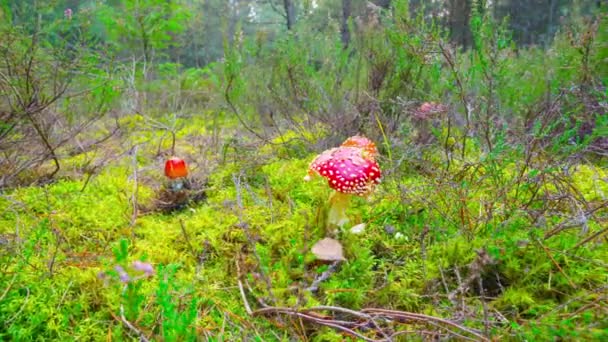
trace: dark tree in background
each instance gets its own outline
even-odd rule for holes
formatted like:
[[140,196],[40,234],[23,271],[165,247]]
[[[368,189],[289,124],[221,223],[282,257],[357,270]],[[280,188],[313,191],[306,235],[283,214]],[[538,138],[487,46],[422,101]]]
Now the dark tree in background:
[[447,26],[452,40],[466,48],[470,46],[471,38],[471,34],[469,26],[471,11],[471,0],[448,0],[447,4],[449,16],[447,22]]
[[351,16],[351,0],[342,0],[342,10],[341,33],[341,40],[344,47],[347,48],[350,42],[349,20]]
[[567,0],[501,0],[495,5],[494,12],[495,16],[499,19],[508,17],[509,21],[509,26],[513,33],[513,38],[520,44],[544,44],[548,43],[557,30],[560,20],[565,18],[575,10],[573,6],[575,2]]
[[296,15],[295,8],[293,0],[283,0],[283,4],[285,12],[287,29],[291,30],[295,24],[296,20]]

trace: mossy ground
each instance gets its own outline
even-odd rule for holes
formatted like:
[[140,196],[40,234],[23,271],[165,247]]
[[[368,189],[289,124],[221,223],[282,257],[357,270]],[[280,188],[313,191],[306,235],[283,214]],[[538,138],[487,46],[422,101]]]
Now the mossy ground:
[[[205,148],[205,128],[195,130],[196,122],[177,133],[177,153],[187,158],[196,177],[206,180],[206,200],[170,213],[149,211],[134,217],[134,207],[150,207],[163,184],[162,157],[157,152],[170,146],[161,133],[151,132],[108,143],[105,150],[122,156],[108,162],[90,178],[78,171],[83,161],[95,160],[101,156],[78,155],[66,162],[63,178],[52,184],[13,189],[0,197],[1,268],[0,283],[0,337],[7,340],[129,340],[137,337],[121,322],[121,313],[147,337],[159,340],[291,340],[305,337],[315,341],[342,341],[350,338],[329,328],[302,324],[295,319],[248,316],[236,280],[244,280],[251,305],[289,306],[333,305],[353,309],[372,307],[418,312],[456,320],[467,326],[484,331],[499,340],[512,339],[544,340],[557,338],[587,340],[608,339],[607,288],[608,250],[602,232],[606,223],[608,187],[605,165],[579,162],[564,169],[544,167],[542,157],[523,169],[513,151],[488,156],[472,152],[466,162],[454,159],[448,168],[441,151],[427,151],[422,157],[399,159],[397,149],[389,152],[395,162],[385,158],[380,161],[385,172],[383,183],[369,199],[354,198],[349,213],[353,224],[366,223],[363,234],[340,233],[347,260],[313,294],[306,289],[328,266],[317,262],[309,250],[315,242],[330,234],[325,228],[326,203],[330,192],[323,180],[301,181],[313,156],[300,146],[251,146],[230,138],[212,148]],[[130,266],[137,260],[152,263],[156,272],[150,278]],[[132,279],[128,284],[121,282],[116,266],[121,266]],[[135,116],[130,124],[135,133],[141,124]],[[472,265],[484,254],[487,261],[477,268]]]

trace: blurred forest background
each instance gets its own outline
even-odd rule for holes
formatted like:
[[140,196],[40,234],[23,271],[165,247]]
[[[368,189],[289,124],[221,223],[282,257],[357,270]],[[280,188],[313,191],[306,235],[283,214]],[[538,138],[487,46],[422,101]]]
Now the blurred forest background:
[[[365,131],[364,126],[375,121],[372,114],[388,119],[387,130],[404,128],[398,123],[407,107],[426,99],[458,102],[460,112],[468,111],[467,134],[479,129],[472,124],[471,115],[477,114],[479,124],[501,124],[522,118],[523,103],[498,100],[523,96],[528,103],[560,88],[562,74],[571,79],[576,68],[585,82],[606,77],[605,47],[601,52],[592,49],[606,37],[605,27],[596,18],[606,10],[601,1],[582,0],[520,1],[513,0],[485,1],[463,0],[394,2],[388,1],[256,0],[156,1],[17,1],[3,0],[0,7],[2,42],[1,119],[0,144],[5,152],[0,164],[6,172],[0,181],[1,186],[31,168],[53,159],[57,172],[60,167],[57,151],[103,117],[137,113],[152,117],[185,117],[198,112],[232,113],[252,135],[266,140],[280,133],[281,126],[305,127],[297,118],[304,114],[308,131],[318,122],[329,127],[340,136]],[[526,66],[530,54],[554,53],[560,43],[569,44],[576,55],[553,56],[563,64],[535,80],[531,90],[504,89],[518,86],[517,80],[506,73],[524,72],[526,67],[543,68],[539,59]],[[519,61],[507,62],[510,54],[518,57],[521,49],[528,51]],[[483,102],[466,100],[487,91]],[[509,114],[501,111],[501,104],[509,107]],[[577,63],[566,67],[569,57]],[[561,38],[554,44],[554,37],[561,32]],[[454,115],[462,125],[463,115]],[[480,63],[465,71],[469,63]],[[467,50],[473,59],[466,60]]]
[[[358,0],[273,0],[257,0],[155,1],[12,1],[4,0],[3,20],[15,26],[21,26],[31,33],[48,23],[63,19],[68,8],[72,11],[72,30],[87,29],[79,34],[88,34],[88,48],[98,47],[104,50],[109,46],[120,52],[119,57],[153,58],[156,63],[178,63],[184,67],[203,67],[224,57],[224,38],[232,39],[237,29],[244,39],[255,39],[268,49],[289,30],[323,34],[341,38],[343,44],[348,45],[352,36],[363,29],[362,25],[370,25],[378,19],[382,10],[391,11],[391,0],[366,1]],[[514,42],[519,46],[534,46],[548,47],[559,28],[595,14],[602,8],[602,1],[584,0],[508,0],[486,1],[462,0],[413,0],[408,2],[410,12],[433,20],[443,28],[452,42],[465,49],[472,47],[473,41],[470,24],[471,16],[476,13],[489,13],[498,22],[508,19],[506,27],[511,31]]]

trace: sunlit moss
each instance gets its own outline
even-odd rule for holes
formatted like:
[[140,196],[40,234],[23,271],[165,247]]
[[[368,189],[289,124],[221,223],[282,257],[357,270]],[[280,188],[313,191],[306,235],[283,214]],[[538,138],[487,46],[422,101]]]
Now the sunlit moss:
[[[98,278],[98,272],[110,273],[118,263],[127,267],[135,260],[150,262],[158,273],[137,286],[139,324],[152,327],[163,310],[185,314],[196,308],[196,327],[211,334],[219,332],[227,314],[234,320],[256,325],[261,335],[274,337],[277,330],[264,318],[249,319],[237,286],[236,261],[256,296],[283,306],[306,305],[338,305],[354,309],[370,306],[413,311],[442,316],[450,314],[431,299],[445,297],[470,275],[470,267],[484,250],[492,258],[492,264],[482,275],[485,281],[498,278],[502,287],[487,305],[516,317],[545,317],[558,303],[584,295],[606,281],[601,265],[608,256],[603,248],[577,248],[580,231],[599,232],[603,225],[590,216],[585,225],[543,241],[544,234],[567,220],[562,212],[550,212],[535,221],[522,208],[533,193],[534,187],[514,189],[520,168],[515,162],[480,161],[477,168],[455,161],[443,179],[415,172],[387,176],[369,199],[353,198],[349,216],[367,226],[361,235],[338,232],[347,259],[315,294],[302,290],[326,269],[309,251],[312,244],[327,235],[322,222],[331,190],[320,176],[309,182],[302,181],[313,155],[307,153],[298,158],[285,159],[266,150],[255,164],[229,157],[210,174],[206,200],[172,213],[145,212],[132,221],[135,185],[131,159],[115,162],[90,179],[83,191],[84,180],[65,179],[43,187],[19,188],[0,198],[2,234],[12,237],[18,229],[21,255],[8,255],[9,269],[31,290],[27,313],[35,318],[27,322],[20,320],[13,324],[8,333],[15,338],[38,332],[60,339],[73,335],[84,339],[105,334],[125,334],[113,317],[125,301],[122,283],[115,278]],[[576,165],[570,170],[572,185],[587,201],[596,203],[606,199],[605,170],[589,165]],[[151,204],[164,180],[151,150],[142,149],[137,163],[139,171],[137,202],[143,206]],[[0,313],[7,317],[22,306],[25,293],[11,291]],[[129,242],[127,259],[119,262],[113,252],[124,238]],[[540,194],[550,194],[561,190],[544,177]],[[48,276],[50,255],[56,252],[52,282],[37,280]],[[317,340],[332,340],[335,332],[319,329]],[[74,328],[62,317],[72,315],[85,326]],[[70,159],[69,165],[80,168],[89,156]],[[187,334],[188,328],[170,320],[176,334]],[[225,327],[225,336],[240,338],[239,330]],[[527,170],[526,183],[542,173]],[[200,131],[190,130],[181,140]],[[196,152],[186,145],[180,151]],[[272,297],[268,291],[266,279],[271,283]],[[546,318],[543,324],[554,324]]]

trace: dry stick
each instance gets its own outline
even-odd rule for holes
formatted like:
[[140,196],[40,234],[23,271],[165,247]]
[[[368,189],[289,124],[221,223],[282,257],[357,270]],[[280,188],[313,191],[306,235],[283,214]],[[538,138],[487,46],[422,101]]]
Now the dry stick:
[[[439,264],[439,269],[443,286],[444,286],[444,289],[449,298],[450,293],[445,277],[443,270],[443,269]],[[453,304],[455,304],[457,303],[454,303],[452,300]]]
[[59,252],[61,243],[59,235],[56,232],[54,228],[53,230],[53,235],[55,235],[55,237],[56,243],[55,248],[47,265],[48,265],[49,277],[53,279],[54,268],[56,260],[56,258]]
[[30,291],[29,287],[25,287],[27,293],[25,298],[20,308],[11,318],[4,322],[5,326],[10,326],[11,323],[12,325],[12,321],[16,319],[21,313],[24,309],[29,300],[30,295]]
[[[142,332],[129,322],[126,318],[124,312],[124,307],[122,303],[121,302],[120,309],[120,318],[121,322],[135,334],[139,337],[140,341],[145,342],[149,342],[149,339],[145,336],[143,332]],[[126,290],[127,286],[125,286],[123,290],[123,292]]]
[[409,319],[427,322],[432,322],[444,324],[458,329],[466,332],[478,338],[483,341],[489,341],[489,339],[475,331],[471,329],[448,320],[433,316],[423,314],[400,311],[383,309],[371,308],[361,309],[361,312],[366,313],[377,313]]
[[430,230],[429,226],[425,225],[420,235],[420,251],[422,263],[423,280],[424,278],[426,281],[427,275],[427,268],[426,264],[427,260],[426,248],[425,239]]
[[0,303],[8,293],[9,292],[11,288],[14,283],[18,273],[15,273],[12,278],[7,287],[3,293],[0,297]]
[[[451,130],[452,124],[451,117],[448,112],[447,125],[447,130],[446,137],[444,141],[444,147],[446,158],[446,167],[445,171],[449,171],[450,170],[451,160],[451,154],[450,150],[451,148],[449,145],[449,139],[451,136]],[[463,144],[463,151],[466,147],[465,144],[464,146]]]
[[539,244],[556,267],[561,274],[565,277],[571,286],[575,289],[577,289],[577,287],[572,281],[566,274],[557,262],[550,253],[550,252],[547,247],[543,245],[540,241],[541,240],[537,240]]
[[68,292],[73,284],[73,280],[70,280],[70,281],[63,294],[57,306],[57,309],[55,310],[59,311],[60,307],[63,305],[63,301],[64,302]]
[[564,230],[581,226],[584,223],[579,220],[574,219],[570,219],[570,220],[562,222],[549,231],[544,235],[543,239],[546,240],[556,235]]
[[453,57],[446,47],[440,42],[439,45],[442,54],[447,62],[454,77],[456,81],[457,86],[459,90],[459,96],[462,103],[466,112],[466,123],[465,132],[463,135],[462,158],[464,161],[466,154],[466,144],[468,135],[470,131],[470,123],[471,109],[466,97],[463,83],[454,62]]
[[[469,281],[465,283],[462,282],[462,278],[460,274],[458,266],[454,266],[454,273],[457,279],[459,286],[453,291],[449,294],[448,293],[448,297],[452,302],[457,303],[455,299],[456,295],[460,294],[459,293],[463,294],[468,291]],[[461,302],[460,304],[461,314],[463,318],[466,316],[465,311],[464,313],[466,307],[464,295],[460,297]],[[471,280],[473,279],[475,278],[471,278]]]
[[333,273],[335,273],[341,261],[338,260],[333,262],[326,271],[323,272],[320,276],[316,278],[308,288],[306,288],[307,291],[314,292],[318,291],[320,284],[324,281],[330,278]]
[[485,291],[483,287],[483,280],[481,276],[479,276],[478,279],[478,285],[480,290],[482,307],[483,311],[484,334],[489,337],[489,325],[490,325],[488,317],[488,310],[487,305],[484,299],[485,299]]
[[592,307],[596,307],[601,303],[605,303],[606,299],[608,299],[608,296],[601,296],[592,301],[592,302],[585,305],[578,309],[574,312],[567,315],[570,318],[575,316],[581,313]]
[[422,331],[410,330],[403,330],[393,333],[394,334],[390,335],[390,338],[394,338],[400,335],[411,334],[427,335],[433,337],[438,337],[439,333],[438,332],[430,331],[426,331],[420,330]]
[[241,274],[240,267],[238,262],[238,258],[236,258],[235,263],[237,270],[237,281],[240,293],[247,313],[251,316],[253,313],[246,297],[241,280]]
[[260,274],[265,282],[268,294],[274,305],[276,305],[276,299],[272,290],[272,285],[269,277],[265,273],[262,267],[262,262],[255,245],[255,242],[248,228],[248,224],[243,219],[243,213],[244,209],[242,199],[241,181],[240,177],[233,174],[232,177],[236,192],[236,198],[238,210],[239,223],[238,225],[244,232],[253,254],[258,264]]
[[476,335],[474,331],[450,321],[445,320],[437,317],[401,311],[371,308],[362,309],[361,311],[356,311],[340,307],[330,306],[319,306],[301,310],[304,311],[321,311],[325,310],[330,311],[335,311],[350,314],[357,317],[361,318],[366,319],[374,323],[373,316],[366,313],[368,312],[373,313],[388,313],[390,317],[390,315],[399,314],[403,316],[403,317],[408,316],[412,319],[419,320],[424,320],[435,321],[439,323],[444,323],[453,326],[462,330],[470,333]]
[[[255,292],[251,286],[248,280],[245,277],[244,282],[244,284],[249,293],[254,294]],[[256,297],[256,299],[258,303],[261,307],[268,307],[268,306],[264,301],[262,298]]]
[[47,177],[52,178],[60,169],[60,165],[59,160],[54,147],[51,144],[47,135],[40,126],[36,120],[33,116],[33,113],[30,113],[28,109],[26,109],[25,112],[27,118],[33,126],[39,137],[48,151],[47,155],[53,159],[55,165],[55,169]]
[[603,229],[593,234],[587,238],[580,242],[575,246],[574,245],[573,249],[576,249],[582,246],[598,237],[607,232],[608,232],[608,228]]
[[316,311],[321,310],[336,311],[353,315],[358,317],[363,318],[371,322],[378,331],[380,333],[386,338],[390,340],[388,335],[385,334],[378,324],[371,315],[364,314],[364,313],[344,308],[340,307],[332,306],[315,306],[317,307],[303,309],[300,311]]
[[[320,306],[299,310],[277,307],[269,307],[256,310],[251,314],[255,315],[277,313],[291,315],[312,321],[316,323],[338,329],[354,335],[366,341],[390,341],[390,336],[386,336],[379,326],[375,324],[374,317],[378,316],[382,316],[423,322],[446,330],[450,333],[463,339],[472,340],[472,339],[447,328],[441,326],[441,324],[455,328],[472,335],[481,341],[490,341],[486,337],[473,330],[448,320],[437,317],[420,314],[401,311],[371,308],[367,308],[360,311],[356,311],[339,307],[331,306]],[[359,318],[362,318],[375,325],[379,333],[385,335],[385,339],[379,340],[372,339],[362,335],[343,325],[353,325],[353,322],[338,321],[331,319],[326,319],[307,314],[308,311],[332,311],[346,313]]]
[[[226,322],[227,318],[227,314],[225,312],[223,315],[222,325],[220,331],[220,332],[217,337],[218,337],[218,340],[222,341],[224,340],[223,336],[224,336]],[[210,340],[208,337],[207,340]]]
[[[425,324],[427,324],[437,328],[445,330],[446,331],[442,334],[449,336],[453,335],[458,338],[462,340],[475,341],[475,339],[466,336],[459,333],[448,328],[443,327],[439,324],[435,322],[425,322]],[[396,318],[404,320],[406,320],[409,318],[401,317],[397,316]]]
[[272,189],[270,185],[268,176],[265,176],[265,188],[268,199],[268,204],[270,215],[270,222],[274,224],[274,219],[273,200],[273,196]]
[[[463,340],[469,340],[474,341],[474,339],[470,338],[448,328],[443,327],[439,324],[435,322],[424,322],[424,323],[445,331],[443,334],[448,336],[453,335]],[[394,317],[395,318],[403,320],[414,320],[414,319],[398,316]],[[441,334],[439,331],[436,333]]]
[[302,309],[302,311],[332,311],[344,313],[349,314],[353,316],[366,319],[371,319],[370,315],[366,314],[362,312],[349,309],[341,307],[333,306],[317,306],[313,307]]
[[326,326],[334,328],[340,330],[357,337],[365,341],[372,342],[379,342],[385,340],[378,340],[369,338],[349,328],[348,328],[336,323],[340,321],[324,319],[314,316],[303,313],[303,312],[287,308],[275,307],[270,307],[266,308],[259,309],[253,312],[253,316],[257,315],[270,314],[285,314],[301,318]]
[[133,188],[133,192],[131,197],[131,201],[133,208],[132,214],[130,222],[130,227],[134,227],[138,214],[138,176],[137,157],[138,147],[137,145],[132,148],[132,155],[133,179],[134,183]]
[[189,248],[189,249],[193,256],[196,256],[194,249],[191,243],[187,232],[185,226],[184,221],[181,219],[179,220],[182,233],[187,244]]
[[273,144],[269,139],[263,136],[257,132],[244,121],[235,105],[232,101],[230,97],[230,91],[232,90],[234,82],[234,77],[229,77],[227,85],[224,92],[224,97],[226,101],[230,108],[233,112],[242,126],[248,131],[264,142],[267,143]]

